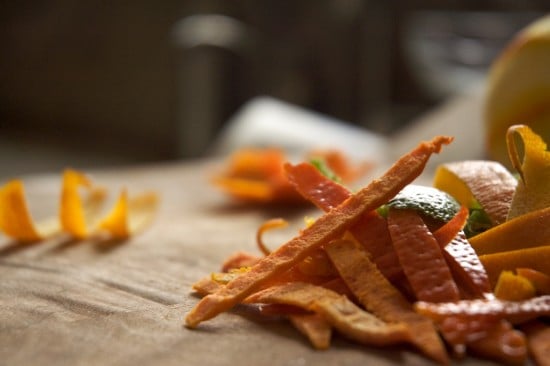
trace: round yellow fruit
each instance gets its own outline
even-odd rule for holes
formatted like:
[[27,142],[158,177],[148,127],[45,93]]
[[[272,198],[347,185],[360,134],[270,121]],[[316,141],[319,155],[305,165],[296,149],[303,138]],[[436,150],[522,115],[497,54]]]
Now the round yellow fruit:
[[487,88],[485,106],[485,119],[487,152],[490,158],[500,162],[510,169],[511,165],[506,145],[506,133],[509,126],[516,124],[524,124],[529,126],[546,141],[550,141],[550,15],[546,15],[528,26],[517,34],[491,66],[487,82]]

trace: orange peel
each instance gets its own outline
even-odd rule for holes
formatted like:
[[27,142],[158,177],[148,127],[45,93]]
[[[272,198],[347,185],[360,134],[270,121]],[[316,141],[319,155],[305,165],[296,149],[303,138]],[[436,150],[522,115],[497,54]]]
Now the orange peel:
[[0,188],[0,231],[19,242],[36,242],[60,233],[66,233],[78,240],[86,239],[97,234],[102,230],[108,233],[111,238],[124,239],[144,229],[153,220],[158,204],[158,197],[156,193],[149,192],[130,198],[124,188],[121,193],[113,208],[105,217],[101,218],[101,211],[106,200],[107,193],[105,189],[93,185],[91,179],[81,172],[71,169],[66,169],[63,173],[58,215],[35,223],[28,207],[23,183],[20,179],[10,181]]
[[27,205],[23,182],[19,180],[12,180],[0,188],[0,230],[12,238],[22,242],[32,242],[40,240],[44,237],[36,228]]
[[340,205],[322,216],[298,235],[276,250],[253,266],[250,272],[238,277],[216,292],[201,299],[185,317],[185,323],[187,327],[194,328],[204,321],[210,319],[231,308],[276,276],[288,270],[326,242],[339,237],[345,233],[349,227],[356,223],[364,213],[375,209],[386,202],[420,175],[432,154],[440,152],[443,146],[452,142],[453,138],[445,136],[437,136],[430,141],[423,142],[410,152],[402,157],[379,179],[374,180],[368,185],[350,197]]
[[142,194],[131,199],[128,198],[127,190],[123,188],[116,203],[108,215],[99,222],[99,228],[108,232],[113,239],[125,239],[132,235],[144,229],[152,220],[154,216],[158,202],[158,196],[152,192]]
[[459,203],[471,208],[476,200],[482,206],[494,225],[502,224],[505,221],[509,211],[515,189],[516,189],[517,181],[513,176],[504,166],[497,162],[478,160],[465,161],[442,164],[437,168],[433,182],[433,186],[448,193],[456,199]]
[[491,254],[494,253],[540,246],[550,245],[550,206],[515,218],[475,236],[468,238],[471,244],[479,255]]
[[517,268],[516,273],[520,276],[527,279],[532,283],[535,288],[537,294],[542,295],[550,295],[550,275],[535,270],[530,268]]
[[89,190],[92,188],[92,182],[87,176],[77,171],[70,169],[66,169],[63,174],[59,218],[62,230],[70,234],[77,239],[85,239],[89,234],[89,226],[87,222],[88,216],[82,202],[82,199],[79,192],[79,188],[83,187]]
[[271,287],[253,294],[246,299],[246,303],[279,303],[297,306],[320,314],[334,327],[350,338],[364,344],[383,346],[400,343],[410,339],[412,335],[406,325],[400,322],[388,323],[363,310],[346,297],[323,287],[301,282],[293,282]]
[[528,299],[535,296],[536,290],[533,284],[525,277],[515,274],[511,271],[506,270],[501,272],[495,287],[494,293],[496,297],[502,300],[517,301]]
[[[507,134],[506,138],[509,153],[512,164],[519,174],[521,178],[515,191],[508,216],[509,219],[537,210],[550,207],[550,191],[548,188],[548,182],[550,182],[550,153],[544,140],[526,125],[514,125],[509,128]],[[516,136],[521,140],[523,153],[521,158],[519,142]]]
[[522,249],[484,255],[480,255],[479,258],[486,270],[490,281],[493,286],[496,285],[499,276],[502,271],[509,270],[514,270],[519,267],[527,267],[541,272],[547,275],[550,275],[550,269],[548,265],[550,262],[550,246],[543,246],[539,247]]

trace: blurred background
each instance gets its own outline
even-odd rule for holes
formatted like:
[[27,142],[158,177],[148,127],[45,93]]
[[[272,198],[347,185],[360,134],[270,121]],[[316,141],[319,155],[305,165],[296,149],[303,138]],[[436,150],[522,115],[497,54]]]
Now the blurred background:
[[56,170],[66,167],[84,168],[188,159],[204,156],[212,142],[228,120],[246,102],[259,95],[267,95],[384,135],[390,135],[426,111],[452,96],[464,93],[482,84],[488,66],[516,31],[550,10],[547,0],[503,1],[370,1],[366,0],[272,1],[220,0],[102,1],[31,1],[3,2],[0,18],[0,177]]

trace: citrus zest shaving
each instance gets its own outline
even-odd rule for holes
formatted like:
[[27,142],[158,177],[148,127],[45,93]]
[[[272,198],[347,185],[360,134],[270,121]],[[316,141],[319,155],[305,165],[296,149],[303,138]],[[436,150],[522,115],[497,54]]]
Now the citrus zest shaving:
[[281,218],[271,219],[266,221],[258,228],[256,236],[256,241],[259,248],[261,252],[265,255],[269,255],[271,251],[267,246],[263,240],[263,234],[267,231],[278,228],[283,228],[288,226],[288,222]]

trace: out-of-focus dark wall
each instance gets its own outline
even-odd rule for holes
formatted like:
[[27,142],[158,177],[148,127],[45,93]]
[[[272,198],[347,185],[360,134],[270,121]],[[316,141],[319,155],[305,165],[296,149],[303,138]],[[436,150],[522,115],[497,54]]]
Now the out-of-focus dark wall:
[[[184,136],[195,133],[210,137],[238,107],[256,95],[267,94],[381,132],[390,132],[446,96],[431,94],[416,76],[405,54],[406,30],[412,15],[421,10],[440,11],[476,11],[483,12],[548,11],[547,1],[338,1],[179,1],[167,0],[159,2],[142,0],[109,2],[56,0],[52,1],[24,1],[4,3],[0,19],[0,136],[24,142],[65,145],[70,149],[99,150],[138,161],[162,160],[201,155],[205,146],[181,147]],[[220,18],[206,16],[211,14],[224,15]]]

